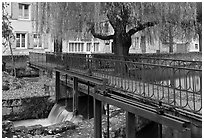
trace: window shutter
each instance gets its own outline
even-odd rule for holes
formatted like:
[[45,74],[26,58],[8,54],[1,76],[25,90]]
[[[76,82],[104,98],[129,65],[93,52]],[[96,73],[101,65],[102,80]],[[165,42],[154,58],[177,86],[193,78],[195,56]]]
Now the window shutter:
[[13,43],[12,41],[12,47],[11,45],[12,49],[14,49],[16,48],[16,39]]
[[48,35],[44,35],[44,41],[43,39],[44,45],[44,49],[48,49],[48,42],[49,38],[48,40]]
[[36,7],[36,3],[32,3],[34,4],[31,4],[29,8],[32,10],[30,10],[31,12],[31,20],[34,21],[35,19],[35,13]]
[[32,33],[28,33],[28,48],[31,48],[29,49],[33,48],[33,37]]
[[11,5],[11,12],[12,10],[11,15],[12,19],[18,19],[19,13],[19,6],[17,2],[12,2]]
[[[12,46],[11,46],[14,50],[16,47],[16,39],[12,42]],[[16,37],[16,33],[14,33],[15,39]]]

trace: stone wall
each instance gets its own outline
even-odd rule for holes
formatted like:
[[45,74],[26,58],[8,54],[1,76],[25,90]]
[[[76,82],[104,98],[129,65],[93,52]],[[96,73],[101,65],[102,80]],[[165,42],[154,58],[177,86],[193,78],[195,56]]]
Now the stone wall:
[[53,102],[49,102],[49,96],[44,96],[46,97],[35,97],[19,99],[15,99],[3,100],[2,103],[3,103],[2,108],[4,110],[2,113],[2,120],[7,120],[14,121],[21,120],[32,119],[47,118],[49,114],[49,113],[52,108],[54,104]]
[[[27,65],[27,61],[29,61],[29,56],[27,55],[14,55],[14,59],[16,66],[16,68],[25,67]],[[6,63],[6,67],[9,68],[12,66],[12,59],[11,55],[5,55],[7,56],[2,56],[2,62],[5,62]]]

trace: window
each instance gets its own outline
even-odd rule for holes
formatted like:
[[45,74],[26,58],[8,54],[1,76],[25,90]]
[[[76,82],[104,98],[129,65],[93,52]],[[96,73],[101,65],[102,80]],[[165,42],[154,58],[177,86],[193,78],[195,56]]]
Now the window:
[[71,51],[72,53],[74,50],[74,44],[72,43],[70,43]]
[[34,48],[41,48],[42,46],[41,38],[39,34],[33,34],[33,38],[34,38],[33,42]]
[[108,34],[109,30],[109,25],[107,21],[104,26],[105,26],[105,33]]
[[81,52],[83,52],[84,44],[85,43],[81,43]]
[[29,5],[27,4],[19,4],[19,18],[24,19],[29,19]]
[[78,52],[80,52],[81,43],[76,43],[78,47],[77,53]]
[[195,49],[198,49],[198,44],[195,44]]
[[74,43],[74,52],[77,52],[77,43]]
[[26,44],[25,39],[26,34],[24,33],[17,33],[16,36],[16,47],[19,48],[25,48],[25,42]]
[[69,52],[73,51],[71,49],[71,46],[72,48],[71,43],[69,43]]
[[138,46],[139,42],[139,37],[136,37],[136,43]]
[[94,43],[94,52],[100,51],[99,50],[99,43]]
[[91,49],[91,43],[87,43],[87,51],[90,51]]

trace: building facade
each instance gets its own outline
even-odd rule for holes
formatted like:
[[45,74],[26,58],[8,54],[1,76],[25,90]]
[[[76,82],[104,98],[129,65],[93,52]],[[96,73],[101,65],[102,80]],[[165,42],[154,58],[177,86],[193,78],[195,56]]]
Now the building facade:
[[[36,15],[34,9],[37,3],[35,2],[10,2],[8,7],[6,9],[10,18],[11,24],[13,28],[13,32],[15,36],[15,40],[12,43],[12,47],[14,55],[27,55],[31,52],[54,52],[54,40],[50,34],[38,34],[36,29],[35,20],[37,20]],[[86,28],[84,24],[81,33],[75,33],[73,32],[63,40],[62,45],[62,51],[70,53],[112,53],[112,40],[106,41],[94,38],[90,33],[86,35]],[[128,53],[159,53],[157,52],[165,53],[169,53],[169,46],[164,44],[159,40],[155,40],[154,43],[150,43],[147,38],[142,32],[137,32],[132,37],[132,45]],[[103,15],[100,15],[100,9],[95,8],[95,15],[94,19],[96,23],[96,31],[100,33],[107,34],[113,34],[114,30],[109,23],[107,17]],[[174,45],[174,53],[181,52],[186,52],[199,51],[198,37],[189,42],[185,42],[177,41]],[[10,55],[10,51],[8,47],[1,50],[3,51],[2,55]]]
[[[54,52],[54,40],[51,35],[52,34],[39,34],[37,33],[36,24],[35,20],[37,20],[34,9],[37,4],[36,2],[10,2],[6,10],[9,16],[9,19],[13,28],[13,32],[15,36],[15,40],[12,42],[12,46],[13,54],[16,55],[28,55],[30,51],[31,52]],[[111,51],[111,42],[104,41],[97,39],[96,39],[89,35],[89,37],[84,38],[79,35],[75,33],[71,33],[71,36],[69,36],[65,39],[61,40],[63,41],[62,46],[62,51],[64,52],[75,53],[110,53]],[[2,49],[2,55],[11,55],[9,47],[7,47]],[[78,33],[81,34],[83,33]]]
[[[6,10],[9,16],[9,19],[13,28],[13,32],[15,37],[15,39],[12,43],[13,54],[16,55],[28,55],[30,51],[38,52],[42,52],[49,51],[49,48],[48,48],[44,46],[43,47],[42,40],[39,34],[37,34],[33,27],[34,21],[34,16],[33,7],[34,3],[28,2],[10,2]],[[2,55],[10,55],[10,51],[8,47],[2,49],[3,52]]]
[[[164,44],[158,37],[153,40],[152,42],[148,40],[148,37],[143,34],[145,33],[139,32],[138,32],[133,35],[132,36],[132,45],[129,51],[129,53],[169,53],[169,44]],[[171,53],[182,53],[195,52],[199,52],[199,39],[198,34],[196,37],[189,40],[190,39],[186,39],[180,40],[182,39],[175,39],[174,37],[173,52]]]

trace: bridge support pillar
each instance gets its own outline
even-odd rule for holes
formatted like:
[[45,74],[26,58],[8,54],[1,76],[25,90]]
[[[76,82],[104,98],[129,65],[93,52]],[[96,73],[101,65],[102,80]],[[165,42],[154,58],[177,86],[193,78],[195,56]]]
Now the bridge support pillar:
[[74,77],[73,80],[73,112],[76,116],[77,115],[78,109],[78,78]]
[[191,125],[191,137],[194,138],[202,138],[202,123],[200,126],[196,126],[192,124]]
[[102,102],[96,99],[94,99],[94,137],[97,138],[101,138],[102,136],[102,117],[101,119],[102,113]]
[[135,114],[132,113],[127,111],[126,114],[126,137],[129,138],[135,138],[136,136],[136,127],[135,122],[136,122],[135,118]]
[[152,121],[150,122],[150,126],[152,129],[151,133],[152,132],[151,134],[148,135],[150,135],[154,138],[162,138],[162,124],[157,123],[157,122]]
[[161,138],[162,138],[162,124],[158,124],[158,137]]
[[57,104],[59,99],[60,93],[60,72],[56,71],[55,82],[55,96],[56,102]]

